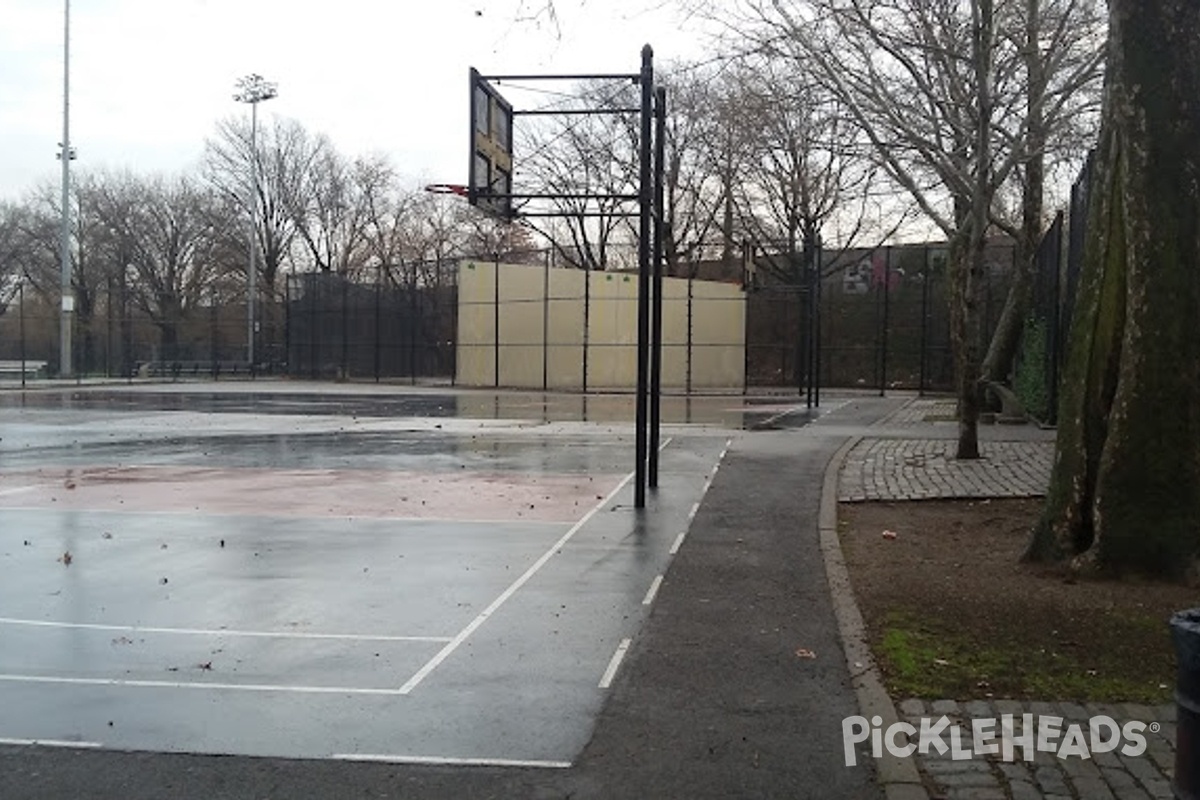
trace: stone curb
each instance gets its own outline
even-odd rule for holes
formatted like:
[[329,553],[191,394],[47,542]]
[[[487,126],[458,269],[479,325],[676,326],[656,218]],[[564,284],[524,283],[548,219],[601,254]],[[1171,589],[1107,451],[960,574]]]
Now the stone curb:
[[[895,707],[883,684],[881,676],[871,653],[862,616],[854,597],[837,532],[838,481],[841,467],[848,453],[863,437],[850,438],[834,455],[825,470],[818,521],[821,548],[834,611],[843,645],[844,653],[861,714],[866,718],[881,717],[883,729],[899,721]],[[883,757],[875,760],[878,779],[888,800],[925,800],[929,798],[914,760],[897,758],[885,751]]]

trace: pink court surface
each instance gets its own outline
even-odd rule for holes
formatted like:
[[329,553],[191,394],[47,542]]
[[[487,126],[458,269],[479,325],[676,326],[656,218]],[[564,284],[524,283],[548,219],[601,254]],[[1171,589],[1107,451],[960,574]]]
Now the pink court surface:
[[69,747],[455,764],[567,767],[586,744],[603,701],[736,431],[802,414],[784,400],[748,407],[741,398],[665,399],[660,484],[641,513],[632,508],[633,399],[258,383],[49,389],[0,393],[0,741]]

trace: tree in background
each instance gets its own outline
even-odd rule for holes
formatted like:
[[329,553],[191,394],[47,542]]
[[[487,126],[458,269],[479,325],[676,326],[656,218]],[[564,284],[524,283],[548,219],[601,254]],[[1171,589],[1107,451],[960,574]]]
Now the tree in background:
[[1188,572],[1200,547],[1200,345],[1195,326],[1200,316],[1200,95],[1200,4],[1193,0],[1110,0],[1107,63],[1101,140],[1093,169],[1083,265],[1061,398],[1055,464],[1043,516],[1034,531],[1025,558],[1038,561],[1068,561],[1078,569],[1133,570],[1176,576]]

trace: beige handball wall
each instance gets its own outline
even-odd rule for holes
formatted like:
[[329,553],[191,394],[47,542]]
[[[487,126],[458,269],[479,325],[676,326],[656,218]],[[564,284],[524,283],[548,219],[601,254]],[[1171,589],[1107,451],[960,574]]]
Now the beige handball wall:
[[[456,380],[460,385],[587,390],[631,389],[636,386],[637,276],[631,274],[474,262],[460,264]],[[745,295],[739,287],[729,284],[669,278],[664,279],[663,348],[663,387],[669,389],[742,389],[745,377]]]

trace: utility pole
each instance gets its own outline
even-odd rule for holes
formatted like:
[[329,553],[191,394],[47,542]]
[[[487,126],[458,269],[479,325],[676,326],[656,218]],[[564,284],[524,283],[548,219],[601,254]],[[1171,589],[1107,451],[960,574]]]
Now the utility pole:
[[255,353],[257,273],[256,260],[256,236],[257,228],[260,166],[257,147],[257,103],[277,97],[277,86],[257,74],[251,74],[237,80],[236,85],[238,92],[233,96],[236,101],[250,104],[252,110],[251,119],[252,124],[250,145],[251,195],[248,205],[250,216],[248,243],[247,336],[247,358],[250,371],[254,375]]
[[69,121],[69,78],[70,0],[64,0],[64,47],[62,139],[58,156],[61,162],[61,219],[60,242],[61,276],[60,355],[59,377],[69,377],[73,374],[72,355],[72,325],[75,300],[72,285],[72,270],[70,248],[70,161],[76,156],[70,144]]

